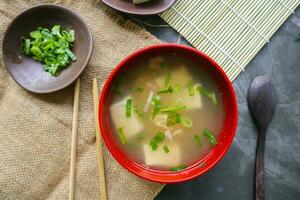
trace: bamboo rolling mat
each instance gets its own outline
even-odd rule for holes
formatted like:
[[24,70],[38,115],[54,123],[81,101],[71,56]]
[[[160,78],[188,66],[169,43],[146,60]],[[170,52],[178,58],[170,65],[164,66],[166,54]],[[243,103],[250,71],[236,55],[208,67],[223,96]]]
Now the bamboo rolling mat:
[[300,3],[300,0],[177,0],[173,7],[167,11],[160,15],[166,22],[180,33],[184,37],[196,48],[213,58],[223,69],[232,81],[240,74],[251,60],[258,52],[269,40],[276,31],[293,12]]

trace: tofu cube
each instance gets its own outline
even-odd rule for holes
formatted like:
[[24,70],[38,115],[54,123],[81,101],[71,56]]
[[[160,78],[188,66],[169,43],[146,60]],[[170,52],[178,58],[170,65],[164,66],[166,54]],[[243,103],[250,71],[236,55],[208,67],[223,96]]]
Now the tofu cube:
[[[191,75],[186,68],[187,67],[181,66],[176,69],[176,70],[171,73],[172,74],[172,78],[170,82],[170,85],[174,85],[178,83],[179,84],[183,86],[186,86],[193,80]],[[156,78],[155,78],[154,82],[157,87],[161,89],[164,87],[164,83],[166,78],[166,74],[165,76],[159,76]]]
[[198,109],[202,108],[202,98],[196,90],[196,89],[199,84],[196,84],[194,90],[195,88],[195,92],[194,96],[190,96],[189,91],[189,89],[187,87],[183,88],[179,94],[177,95],[178,99],[180,99],[180,104],[184,105],[188,108],[186,109]]
[[120,127],[124,127],[124,133],[127,139],[131,138],[135,136],[140,132],[142,131],[144,127],[143,126],[135,112],[132,112],[130,117],[127,117],[125,113],[126,102],[129,97],[127,97],[116,103],[110,106],[110,110],[112,121],[115,127],[120,128]]
[[[143,146],[143,151],[145,160],[145,164],[148,166],[165,167],[174,167],[180,165],[181,159],[181,151],[179,145],[175,144],[177,143],[160,143],[158,149],[154,150],[152,150],[151,145],[150,147],[149,143],[144,143]],[[163,147],[166,144],[167,144],[170,151],[167,153],[164,152]]]

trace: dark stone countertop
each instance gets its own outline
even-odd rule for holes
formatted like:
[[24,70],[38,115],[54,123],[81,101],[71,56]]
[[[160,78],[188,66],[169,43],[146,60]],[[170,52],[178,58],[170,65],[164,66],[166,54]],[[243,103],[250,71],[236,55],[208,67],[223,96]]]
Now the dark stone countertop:
[[[257,133],[249,113],[247,105],[247,90],[252,79],[259,75],[263,75],[267,74],[271,76],[276,86],[279,101],[274,118],[268,132],[267,137],[265,157],[266,178],[266,193],[267,199],[278,200],[300,200],[300,65],[300,41],[299,37],[300,31],[300,8],[293,14],[272,38],[270,43],[266,45],[257,55],[247,67],[245,72],[241,73],[233,83],[239,103],[239,122],[238,127],[234,141],[229,151],[219,164],[206,174],[194,180],[184,183],[167,185],[154,200],[188,200],[192,199],[211,200],[231,200],[235,199],[252,200],[254,196],[254,186],[253,182]],[[153,27],[143,24],[144,27],[154,35],[163,41],[168,42],[177,43],[179,39],[181,44],[189,44],[171,28],[165,27]],[[139,17],[138,19],[151,24],[166,24],[157,16]],[[124,15],[125,18],[135,20],[133,16]],[[142,25],[140,21],[138,24]]]

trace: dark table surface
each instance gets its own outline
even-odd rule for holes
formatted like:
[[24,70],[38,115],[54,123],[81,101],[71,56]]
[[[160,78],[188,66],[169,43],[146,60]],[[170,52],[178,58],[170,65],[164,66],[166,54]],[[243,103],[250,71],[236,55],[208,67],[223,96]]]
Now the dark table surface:
[[[300,200],[300,38],[300,8],[292,15],[271,39],[270,43],[266,45],[257,55],[247,67],[245,72],[241,73],[233,83],[238,100],[239,108],[239,122],[238,127],[234,141],[229,151],[219,164],[206,174],[194,180],[184,183],[167,185],[154,200],[192,200],[196,199],[207,200],[248,200],[252,200],[254,196],[254,186],[253,182],[257,133],[248,110],[247,103],[247,92],[250,82],[258,75],[270,75],[275,83],[278,95],[278,103],[274,118],[268,132],[267,137],[265,157],[266,180],[266,193],[267,199],[274,200]],[[158,38],[165,42],[188,44],[176,31],[169,27],[164,27],[165,23],[158,16],[144,17],[137,18],[133,16],[124,15],[125,19],[130,19],[145,27],[149,31]],[[163,26],[155,27],[154,24]]]

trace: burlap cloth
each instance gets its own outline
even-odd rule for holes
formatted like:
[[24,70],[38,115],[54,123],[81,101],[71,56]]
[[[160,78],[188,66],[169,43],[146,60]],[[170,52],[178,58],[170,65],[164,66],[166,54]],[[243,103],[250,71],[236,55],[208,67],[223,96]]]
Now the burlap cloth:
[[[38,95],[27,92],[16,84],[8,74],[1,59],[0,76],[0,199],[26,199],[30,200],[37,199],[68,199],[69,164],[73,94],[74,89],[73,85],[61,91],[52,94]],[[159,41],[139,27],[132,23],[126,22],[113,12],[100,3],[94,1],[72,0],[67,1],[47,1],[47,3],[59,3],[71,9],[81,15],[88,24],[93,34],[94,40],[93,53],[89,65],[81,76],[80,109],[77,150],[76,187],[75,195],[76,199],[86,200],[99,199],[97,164],[96,155],[92,96],[92,78],[96,76],[102,85],[111,71],[118,62],[137,49],[159,42]],[[125,200],[143,200],[152,199],[162,189],[163,185],[149,182],[136,177],[124,169],[116,162],[105,147],[105,164],[108,196],[110,200],[120,199]],[[0,0],[0,36],[2,45],[3,33],[9,23],[19,12],[40,2],[20,0],[16,1]]]

